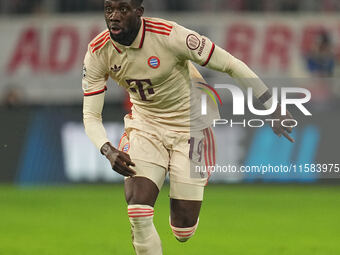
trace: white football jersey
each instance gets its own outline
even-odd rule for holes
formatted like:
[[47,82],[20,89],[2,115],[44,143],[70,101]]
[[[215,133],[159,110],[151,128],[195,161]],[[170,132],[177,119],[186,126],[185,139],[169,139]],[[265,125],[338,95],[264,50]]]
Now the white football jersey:
[[132,105],[132,116],[138,118],[151,118],[161,124],[167,125],[170,129],[180,131],[188,131],[190,127],[201,130],[210,125],[213,119],[219,118],[217,106],[208,98],[208,114],[203,116],[201,112],[201,95],[204,91],[199,89],[205,81],[190,60],[204,66],[208,65],[215,50],[215,45],[206,37],[202,36],[175,23],[157,18],[143,18],[140,30],[134,42],[129,46],[121,45],[111,39],[109,30],[105,30],[94,39],[89,45],[84,64],[84,75],[82,83],[85,97],[105,92],[107,79],[110,77],[129,92]]

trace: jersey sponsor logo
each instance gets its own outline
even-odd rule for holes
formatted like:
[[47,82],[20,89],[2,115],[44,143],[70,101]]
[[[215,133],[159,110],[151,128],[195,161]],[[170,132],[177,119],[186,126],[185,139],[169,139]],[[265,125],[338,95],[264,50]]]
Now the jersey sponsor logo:
[[201,42],[197,36],[193,34],[189,34],[187,37],[186,42],[188,48],[192,50],[194,50],[198,49],[201,43]]
[[148,60],[148,64],[151,68],[156,69],[160,66],[160,59],[158,57],[154,56],[150,57]]
[[[146,91],[149,95],[152,95],[156,93],[152,87],[152,84],[150,79],[145,79],[143,80],[126,80],[127,84],[130,86],[135,86],[130,88],[130,91],[134,93],[139,93],[140,97],[141,97],[142,101],[147,101],[151,102],[153,100],[149,100],[146,95]],[[145,88],[143,84],[147,85],[146,86]]]

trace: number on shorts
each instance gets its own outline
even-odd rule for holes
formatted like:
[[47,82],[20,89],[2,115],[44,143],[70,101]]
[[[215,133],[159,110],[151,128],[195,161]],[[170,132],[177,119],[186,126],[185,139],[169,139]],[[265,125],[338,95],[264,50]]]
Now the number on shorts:
[[[196,138],[192,137],[188,140],[189,145],[190,143],[189,156],[190,160],[194,159],[193,158],[193,154],[195,150],[195,139]],[[198,162],[201,162],[202,158],[202,151],[203,143],[204,139],[203,139],[201,140],[200,140],[197,146],[196,151],[199,156]]]

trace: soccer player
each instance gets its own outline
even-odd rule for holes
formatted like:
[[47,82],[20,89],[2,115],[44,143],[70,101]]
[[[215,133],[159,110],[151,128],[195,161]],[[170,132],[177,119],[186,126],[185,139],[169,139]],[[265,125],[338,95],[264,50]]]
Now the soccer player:
[[[100,151],[111,162],[112,169],[125,177],[125,194],[128,205],[128,214],[131,225],[133,246],[137,255],[162,254],[161,242],[153,223],[154,205],[165,178],[169,173],[170,181],[170,226],[174,235],[179,241],[184,242],[194,235],[198,225],[199,214],[203,197],[203,192],[209,176],[205,173],[193,174],[191,165],[215,165],[215,153],[213,133],[210,127],[212,122],[218,115],[217,109],[210,109],[207,116],[200,116],[200,89],[193,89],[193,84],[204,83],[203,79],[191,61],[208,68],[227,73],[245,86],[253,88],[254,94],[266,108],[270,108],[271,94],[261,80],[243,63],[215,44],[206,37],[170,21],[157,18],[143,18],[142,0],[105,0],[104,5],[105,18],[108,29],[99,34],[89,45],[84,62],[82,86],[84,91],[83,116],[86,133]],[[114,147],[109,141],[102,123],[102,112],[107,79],[110,77],[129,92],[132,104],[132,113],[125,117],[125,132],[118,147]],[[279,135],[283,135],[293,142],[288,133],[292,131],[277,124],[273,131]],[[275,117],[281,119],[283,115]]]

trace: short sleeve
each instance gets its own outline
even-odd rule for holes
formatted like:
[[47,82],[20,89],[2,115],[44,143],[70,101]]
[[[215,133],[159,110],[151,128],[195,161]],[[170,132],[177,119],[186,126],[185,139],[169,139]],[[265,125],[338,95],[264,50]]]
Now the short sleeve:
[[179,59],[187,60],[191,60],[196,63],[200,65],[205,66],[208,64],[215,49],[215,45],[210,39],[184,27],[177,24],[175,24],[169,40],[170,48]]
[[107,89],[106,84],[108,77],[106,68],[102,60],[101,60],[99,55],[93,54],[89,49],[85,56],[83,68],[82,81],[82,87],[84,94],[84,96],[89,96],[98,94],[103,93]]

